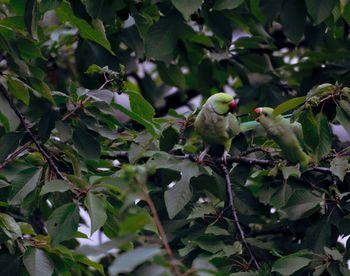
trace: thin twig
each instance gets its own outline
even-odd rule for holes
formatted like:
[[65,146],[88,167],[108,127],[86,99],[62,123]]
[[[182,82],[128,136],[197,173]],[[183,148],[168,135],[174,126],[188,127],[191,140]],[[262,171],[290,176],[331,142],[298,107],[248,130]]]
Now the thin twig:
[[20,154],[28,148],[32,143],[32,141],[30,141],[28,142],[18,149],[13,153],[5,160],[0,164],[0,169],[4,168],[7,165],[11,162]]
[[87,98],[82,101],[78,104],[69,112],[64,116],[63,115],[62,121],[65,121],[66,120],[76,112],[79,108],[84,107],[87,102],[91,99],[88,95]]
[[[78,104],[68,113],[64,116],[63,115],[62,121],[64,121],[66,120],[75,113],[78,109],[83,107],[88,103],[91,98],[90,96],[87,96],[87,98],[83,100]],[[96,90],[99,90],[103,89],[106,85],[112,81],[112,80],[107,79],[106,75],[104,73],[105,82]]]
[[238,218],[237,211],[234,204],[235,198],[236,197],[233,189],[232,188],[232,184],[230,179],[229,172],[227,168],[224,163],[220,162],[221,167],[225,175],[225,178],[227,186],[227,191],[229,199],[229,205],[231,208],[232,213],[234,222],[235,222],[237,228],[241,239],[246,248],[250,255],[251,259],[256,267],[257,268],[259,269],[260,267],[257,261],[246,240],[244,231],[243,230],[241,226]]
[[31,131],[27,123],[26,122],[24,117],[17,108],[14,103],[7,91],[3,85],[0,85],[0,90],[7,100],[10,106],[14,112],[15,112],[21,123],[24,128],[29,135],[31,139],[34,143],[40,152],[44,157],[48,163],[51,169],[62,179],[66,179],[64,175],[60,172],[58,168],[52,159],[47,152],[44,146],[39,143],[41,142],[39,142]]
[[267,150],[261,147],[253,147],[255,148],[251,148],[241,153],[240,155],[243,156],[249,155],[251,153],[256,152],[260,152],[258,151],[265,153],[265,154],[269,154],[271,153]]
[[175,258],[171,248],[168,242],[165,231],[161,222],[154,204],[153,201],[150,196],[149,193],[148,189],[146,185],[143,181],[139,181],[137,182],[141,185],[144,196],[145,199],[149,207],[160,236],[160,239],[165,249],[167,254],[170,259],[170,262],[173,272],[178,276],[182,275],[181,271],[177,265],[177,261]]

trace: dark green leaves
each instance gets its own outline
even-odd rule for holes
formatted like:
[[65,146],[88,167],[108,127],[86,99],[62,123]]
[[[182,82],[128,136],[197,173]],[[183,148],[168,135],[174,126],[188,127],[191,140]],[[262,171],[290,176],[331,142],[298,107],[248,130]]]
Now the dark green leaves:
[[157,247],[139,247],[135,249],[122,254],[116,258],[109,268],[109,273],[112,275],[116,275],[122,273],[128,273],[134,270],[135,267],[143,263],[148,260],[152,259],[155,255],[161,254],[161,250]]
[[218,10],[233,9],[237,7],[243,3],[245,1],[243,0],[217,0],[214,5],[213,8],[214,10]]
[[37,33],[37,27],[39,18],[38,13],[38,5],[37,0],[27,0],[24,12],[24,20],[28,31],[33,38],[36,39],[38,38]]
[[272,271],[278,272],[279,273],[283,275],[291,275],[301,269],[307,266],[311,261],[310,259],[293,255],[289,256],[287,256],[279,259],[273,264]]
[[56,9],[57,14],[59,18],[62,22],[69,22],[75,26],[79,29],[80,35],[86,39],[93,41],[99,44],[112,53],[111,46],[105,35],[103,26],[100,26],[101,22],[97,20],[93,21],[94,27],[84,20],[75,16],[72,9],[71,5],[66,1],[62,1],[62,2]]
[[195,12],[201,5],[203,1],[204,0],[195,0],[191,1],[183,0],[172,0],[173,5],[181,12],[186,20],[188,20],[191,14]]
[[308,12],[313,20],[315,25],[319,24],[323,21],[329,16],[330,16],[337,2],[337,0],[324,0],[320,1],[316,0],[306,0],[306,7]]
[[47,227],[49,234],[51,238],[51,244],[54,246],[63,241],[68,240],[74,237],[77,231],[79,219],[79,208],[77,204],[72,203],[68,203],[56,209],[55,209],[48,219],[47,222]]
[[320,203],[322,202],[322,198],[304,190],[298,190],[294,192],[294,193],[289,199],[285,206],[284,206],[282,210],[285,215],[284,216],[284,217],[289,219],[290,220],[297,220],[304,217],[308,216],[313,213],[317,211],[320,207]]
[[23,137],[23,133],[15,132],[11,132],[1,136],[0,141],[1,148],[0,149],[0,162],[2,162],[17,148],[22,137]]
[[300,118],[300,121],[303,127],[303,133],[304,139],[306,144],[312,148],[314,150],[315,150],[319,142],[319,138],[317,122],[310,108],[308,110],[304,112]]
[[197,165],[192,162],[188,160],[179,161],[167,154],[163,152],[159,152],[152,156],[147,165],[149,169],[154,168],[166,168],[177,171],[180,171],[182,175],[180,180],[176,182],[174,186],[165,191],[164,196],[166,208],[170,219],[174,218],[185,206],[190,200],[192,196],[192,192],[190,186],[190,180],[191,178],[199,175],[199,169]]
[[283,30],[286,35],[293,43],[297,45],[300,41],[304,33],[304,25],[306,21],[306,13],[304,0],[284,0],[281,10],[281,19],[283,26]]
[[100,146],[96,140],[90,135],[90,133],[85,130],[81,129],[78,129],[73,132],[73,141],[74,145],[78,151],[84,158],[89,159],[98,159],[100,155]]
[[153,59],[161,61],[168,62],[173,59],[174,55],[175,48],[181,28],[184,27],[182,23],[180,18],[174,15],[175,16],[163,17],[149,29],[145,41],[145,51],[146,55],[149,59]]

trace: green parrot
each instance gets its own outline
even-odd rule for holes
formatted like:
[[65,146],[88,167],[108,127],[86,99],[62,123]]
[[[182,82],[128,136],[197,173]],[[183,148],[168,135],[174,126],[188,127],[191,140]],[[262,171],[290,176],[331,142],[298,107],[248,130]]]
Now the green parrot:
[[297,122],[292,123],[286,118],[281,115],[275,116],[272,115],[274,109],[269,107],[259,107],[254,110],[260,116],[256,119],[263,127],[267,133],[270,138],[272,138],[281,149],[285,157],[290,161],[294,163],[300,163],[301,168],[305,169],[310,162],[312,162],[312,158],[304,152],[302,148],[303,140],[303,134],[301,125]]
[[195,130],[200,134],[207,146],[204,151],[200,154],[199,159],[200,163],[203,160],[209,150],[211,145],[224,145],[224,151],[221,159],[226,163],[227,156],[231,146],[232,140],[240,131],[239,120],[231,113],[237,108],[237,103],[230,94],[223,93],[217,93],[209,97],[199,113],[194,123]]

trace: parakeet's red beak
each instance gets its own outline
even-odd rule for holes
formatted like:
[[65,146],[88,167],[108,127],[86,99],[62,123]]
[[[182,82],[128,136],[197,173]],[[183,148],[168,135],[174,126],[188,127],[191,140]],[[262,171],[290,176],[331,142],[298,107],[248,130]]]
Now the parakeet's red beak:
[[258,107],[254,109],[254,112],[258,114],[261,114],[263,110],[263,108],[262,107]]
[[238,104],[238,102],[234,100],[233,100],[229,103],[229,107],[231,111],[233,111],[237,108]]
[[257,121],[255,122],[260,122],[260,118],[259,117],[255,119]]

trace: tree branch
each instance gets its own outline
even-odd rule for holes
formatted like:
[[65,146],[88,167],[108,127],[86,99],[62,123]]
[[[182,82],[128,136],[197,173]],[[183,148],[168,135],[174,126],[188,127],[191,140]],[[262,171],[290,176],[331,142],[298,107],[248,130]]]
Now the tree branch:
[[251,259],[256,267],[257,268],[259,269],[260,267],[257,261],[246,240],[244,231],[243,230],[240,224],[235,206],[234,204],[235,196],[234,190],[232,188],[232,184],[230,179],[229,172],[227,168],[224,163],[220,162],[221,167],[225,175],[226,185],[228,195],[229,199],[229,206],[231,209],[234,221],[238,230],[240,237],[242,241],[250,255]]
[[162,225],[152,198],[150,197],[148,189],[146,185],[143,181],[136,181],[141,185],[144,196],[144,197],[149,207],[160,236],[160,239],[165,249],[167,254],[170,259],[170,263],[173,271],[177,276],[183,275],[182,274],[177,264],[178,261],[175,258],[171,248],[168,242],[165,231]]
[[60,178],[65,179],[64,175],[60,172],[58,168],[52,159],[47,152],[44,146],[40,144],[40,143],[33,134],[25,120],[24,116],[23,116],[15,105],[9,94],[3,85],[0,85],[0,90],[4,96],[7,100],[10,106],[20,120],[21,124],[29,135],[31,139],[34,143],[40,152],[44,157],[48,163],[50,167]]
[[30,141],[28,142],[18,149],[13,153],[5,160],[0,164],[0,169],[4,168],[7,165],[11,162],[20,154],[28,148],[32,143],[32,141]]

